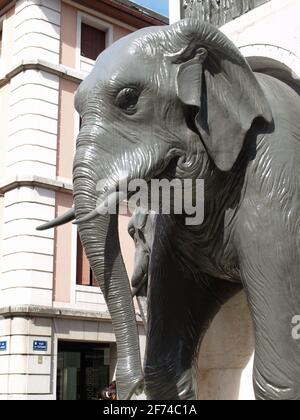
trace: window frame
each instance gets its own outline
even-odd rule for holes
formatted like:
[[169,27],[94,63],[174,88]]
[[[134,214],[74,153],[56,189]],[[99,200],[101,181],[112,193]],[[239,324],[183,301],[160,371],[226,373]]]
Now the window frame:
[[[77,246],[76,261],[76,286],[93,287],[99,287],[98,283],[96,281],[95,277],[85,253],[82,243],[80,243],[80,240],[79,233],[77,233],[76,242]],[[88,274],[89,278],[89,282],[87,283],[83,283],[84,261],[88,266],[89,273]],[[78,282],[79,278],[79,257],[81,260],[80,268],[81,270],[81,282]]]
[[82,23],[83,23],[101,31],[105,32],[106,36],[105,47],[106,48],[113,43],[113,25],[98,18],[81,12],[77,12],[77,34],[76,57],[76,68],[81,72],[81,62],[91,65],[95,64],[95,60],[90,59],[81,55],[81,27]]

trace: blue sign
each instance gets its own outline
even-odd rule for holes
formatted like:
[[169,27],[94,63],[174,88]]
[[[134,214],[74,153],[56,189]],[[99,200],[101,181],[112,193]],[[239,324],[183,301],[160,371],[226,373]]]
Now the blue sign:
[[1,341],[0,344],[0,351],[6,351],[7,349],[7,341]]
[[47,351],[47,341],[33,341],[33,351]]

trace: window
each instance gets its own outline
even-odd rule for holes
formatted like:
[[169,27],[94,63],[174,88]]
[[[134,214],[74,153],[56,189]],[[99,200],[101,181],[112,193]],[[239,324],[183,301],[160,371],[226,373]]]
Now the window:
[[94,287],[98,286],[97,281],[96,283],[95,277],[92,270],[91,269],[87,258],[84,251],[80,238],[79,234],[77,234],[77,266],[76,281],[77,285],[94,286]]
[[57,368],[57,387],[56,392],[57,396],[57,400],[96,400],[98,392],[101,391],[109,385],[110,363],[110,345],[106,344],[71,342],[59,342],[58,343]]
[[96,60],[98,56],[106,47],[106,32],[86,24],[87,23],[81,23],[81,56],[92,60]]
[[107,46],[112,44],[114,39],[113,32],[113,25],[93,16],[79,12],[78,11],[77,18],[77,59],[76,68],[81,72],[85,74],[89,74],[93,67],[96,59],[99,55]]

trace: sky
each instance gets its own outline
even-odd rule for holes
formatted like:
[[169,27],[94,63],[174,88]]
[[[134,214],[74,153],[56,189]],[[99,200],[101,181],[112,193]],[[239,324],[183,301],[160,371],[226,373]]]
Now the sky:
[[145,7],[156,12],[161,14],[165,16],[168,16],[169,14],[169,9],[168,5],[169,1],[167,0],[131,0],[135,3]]

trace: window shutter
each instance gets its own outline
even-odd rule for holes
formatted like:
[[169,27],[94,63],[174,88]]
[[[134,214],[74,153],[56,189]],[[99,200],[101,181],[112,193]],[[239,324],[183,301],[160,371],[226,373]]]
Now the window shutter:
[[106,45],[106,32],[95,28],[84,23],[82,23],[81,28],[81,55],[92,60],[96,60],[99,54],[105,49]]

